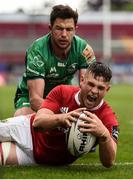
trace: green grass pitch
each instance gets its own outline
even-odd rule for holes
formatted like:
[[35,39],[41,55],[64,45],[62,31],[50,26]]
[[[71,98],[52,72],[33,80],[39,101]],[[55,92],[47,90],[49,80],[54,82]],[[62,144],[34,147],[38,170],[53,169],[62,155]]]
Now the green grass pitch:
[[[9,179],[7,178],[15,179],[13,178],[20,179],[18,178],[25,179],[33,179],[31,178],[40,179],[133,179],[133,121],[133,85],[126,85],[112,85],[112,87],[106,98],[110,103],[115,111],[117,115],[120,126],[120,131],[117,156],[116,162],[114,166],[110,168],[105,168],[100,164],[98,156],[98,146],[95,153],[90,153],[79,159],[71,165],[67,166],[57,166],[59,167],[51,166],[26,166],[28,167],[20,166],[6,166],[0,167],[0,179]],[[7,118],[13,116],[14,111],[13,102],[14,95],[15,91],[15,86],[9,86],[7,87],[0,87],[0,119]]]

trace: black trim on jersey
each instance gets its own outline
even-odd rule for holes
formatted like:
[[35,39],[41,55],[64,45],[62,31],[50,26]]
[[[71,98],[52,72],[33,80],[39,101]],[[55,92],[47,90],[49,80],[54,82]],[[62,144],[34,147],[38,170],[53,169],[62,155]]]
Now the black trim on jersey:
[[117,141],[118,140],[119,130],[118,126],[112,126],[112,134],[113,138]]
[[26,80],[27,80],[40,79],[46,79],[44,78],[40,75],[38,76],[34,76],[27,78],[26,76]]

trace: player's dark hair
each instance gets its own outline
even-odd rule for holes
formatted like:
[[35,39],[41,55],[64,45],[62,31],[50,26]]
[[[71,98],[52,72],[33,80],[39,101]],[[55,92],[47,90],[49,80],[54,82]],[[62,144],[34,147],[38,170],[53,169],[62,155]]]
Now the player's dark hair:
[[87,72],[92,72],[90,73],[94,74],[94,78],[96,78],[98,76],[102,76],[106,82],[109,82],[111,80],[112,76],[112,72],[110,68],[105,64],[101,62],[93,62],[95,63],[90,63],[88,67]]
[[78,19],[78,15],[77,11],[74,11],[70,6],[66,5],[57,5],[53,7],[50,15],[50,22],[52,27],[54,23],[57,18],[65,19],[72,18],[73,18],[75,25],[76,26]]

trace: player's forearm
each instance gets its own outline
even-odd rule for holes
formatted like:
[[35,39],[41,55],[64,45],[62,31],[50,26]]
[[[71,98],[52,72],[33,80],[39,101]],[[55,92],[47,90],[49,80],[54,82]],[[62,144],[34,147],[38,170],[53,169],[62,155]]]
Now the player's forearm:
[[38,79],[30,80],[27,81],[27,85],[29,90],[29,97],[30,105],[33,111],[37,111],[40,107],[43,101],[43,95],[45,87],[45,84],[44,79],[39,78],[41,79],[36,78]]
[[99,141],[99,151],[100,159],[103,165],[103,166],[107,167],[111,167],[114,163],[116,158],[117,145],[114,141],[110,135],[109,136],[105,141]]
[[33,127],[43,129],[53,129],[57,127],[62,126],[61,120],[59,119],[61,119],[61,115],[59,114],[42,114],[38,113],[35,118],[34,122],[33,123]]

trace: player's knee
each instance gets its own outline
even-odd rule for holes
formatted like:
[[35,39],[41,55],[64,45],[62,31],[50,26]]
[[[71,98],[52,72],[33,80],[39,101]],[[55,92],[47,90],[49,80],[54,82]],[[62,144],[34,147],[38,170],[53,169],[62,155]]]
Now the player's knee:
[[[15,164],[17,164],[17,159],[15,150],[14,146],[12,142],[1,142],[0,145],[0,165]],[[11,156],[12,153],[12,158]]]
[[15,115],[14,113],[14,117],[22,115],[26,115],[36,113],[29,107],[23,107],[21,108],[16,110]]

